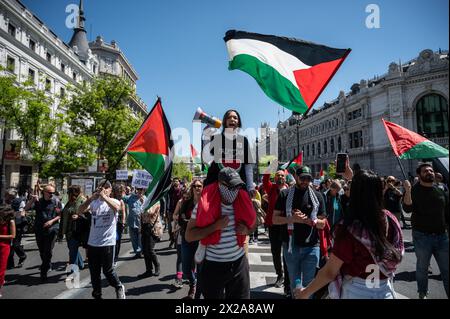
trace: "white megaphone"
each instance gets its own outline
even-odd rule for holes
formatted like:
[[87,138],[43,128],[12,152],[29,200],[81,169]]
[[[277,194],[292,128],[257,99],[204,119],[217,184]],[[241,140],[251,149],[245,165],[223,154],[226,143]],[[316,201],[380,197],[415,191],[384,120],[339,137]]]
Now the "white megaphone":
[[214,117],[209,115],[206,113],[199,107],[196,112],[194,116],[193,121],[200,121],[203,123],[215,128],[220,128],[222,124],[222,121]]

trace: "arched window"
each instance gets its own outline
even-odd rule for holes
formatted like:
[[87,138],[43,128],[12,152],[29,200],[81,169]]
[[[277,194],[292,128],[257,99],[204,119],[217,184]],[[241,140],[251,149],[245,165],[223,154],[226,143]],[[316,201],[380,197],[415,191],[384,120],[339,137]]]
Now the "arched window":
[[334,153],[335,151],[334,146],[335,148],[334,143],[334,139],[331,139],[330,142],[331,153]]
[[319,141],[318,144],[317,149],[318,155],[321,155],[321,144]]
[[417,103],[416,107],[417,121],[417,127],[418,133],[424,135],[428,138],[443,137],[448,137],[448,104],[446,100],[443,96],[436,94],[428,94],[420,99]]
[[312,156],[315,156],[315,144],[312,144]]
[[308,158],[310,155],[310,148],[308,144],[307,146],[307,153],[306,154]]
[[324,144],[324,154],[328,153],[327,152],[327,142],[325,139]]
[[338,151],[340,152],[342,149],[342,145],[341,138],[339,135],[338,140]]

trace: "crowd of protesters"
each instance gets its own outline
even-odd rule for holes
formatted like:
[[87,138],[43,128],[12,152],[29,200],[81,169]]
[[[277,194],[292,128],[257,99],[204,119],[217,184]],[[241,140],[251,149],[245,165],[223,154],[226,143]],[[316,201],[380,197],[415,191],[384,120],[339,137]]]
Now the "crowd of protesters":
[[[348,157],[344,172],[339,179],[326,179],[316,186],[309,166],[297,166],[289,171],[279,170],[272,176],[264,173],[261,185],[254,184],[247,139],[238,133],[242,121],[236,110],[228,110],[223,117],[224,130],[212,139],[212,149],[215,157],[204,180],[195,178],[189,183],[175,177],[168,193],[151,207],[146,207],[145,188],[132,189],[124,184],[101,181],[92,196],[85,196],[78,185],[69,186],[67,201],[62,202],[56,194],[54,185],[39,186],[25,197],[12,189],[7,193],[6,204],[0,207],[0,297],[6,269],[14,267],[14,253],[18,258],[17,267],[22,267],[27,257],[20,242],[26,230],[26,211],[35,210],[34,232],[41,260],[40,277],[43,283],[52,267],[53,248],[56,240],[67,239],[69,272],[79,271],[88,264],[95,299],[102,299],[101,271],[115,291],[118,299],[126,299],[126,290],[116,271],[122,235],[127,226],[135,259],[144,258],[145,270],[138,278],[159,277],[161,268],[155,246],[161,239],[164,230],[170,235],[168,249],[175,249],[177,258],[172,270],[175,274],[174,287],[182,288],[186,279],[190,287],[185,299],[250,299],[250,270],[248,258],[248,244],[258,244],[258,227],[264,227],[268,234],[274,269],[277,275],[274,287],[284,287],[285,297],[300,299],[308,298],[377,299],[396,299],[393,280],[404,253],[403,230],[411,228],[417,261],[416,272],[419,299],[428,298],[428,270],[432,255],[436,259],[448,297],[448,188],[440,174],[435,172],[430,164],[421,163],[416,170],[417,177],[412,186],[409,180],[402,181],[392,176],[382,176],[354,165],[352,170]],[[375,271],[378,278],[377,284],[369,285]],[[83,259],[81,252],[83,248],[87,250],[87,261]],[[411,214],[411,223],[407,223],[404,213]]]

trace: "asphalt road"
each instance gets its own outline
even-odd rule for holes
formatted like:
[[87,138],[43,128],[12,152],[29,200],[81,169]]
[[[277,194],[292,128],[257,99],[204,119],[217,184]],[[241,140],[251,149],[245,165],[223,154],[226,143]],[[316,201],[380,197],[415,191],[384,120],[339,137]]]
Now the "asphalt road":
[[[53,270],[48,274],[48,283],[42,284],[39,277],[40,258],[33,235],[27,235],[23,241],[28,257],[23,267],[8,270],[6,274],[6,283],[3,289],[3,299],[91,299],[92,288],[90,282],[89,269],[80,270],[80,287],[76,288],[66,282],[66,270],[68,258],[68,250],[65,242],[55,244],[53,259]],[[175,249],[168,249],[168,236],[166,232],[162,241],[156,245],[156,250],[161,266],[161,273],[159,277],[152,277],[138,280],[137,276],[145,271],[144,259],[133,259],[132,249],[127,234],[123,239],[121,255],[116,269],[121,281],[126,286],[127,299],[179,299],[187,295],[189,288],[186,283],[182,289],[177,289],[172,285],[175,279],[175,271],[176,253]],[[273,266],[267,236],[260,235],[260,242],[256,245],[249,245],[249,256],[252,299],[278,299],[283,298],[283,289],[273,287],[276,277]],[[417,285],[415,279],[415,260],[414,247],[411,240],[411,230],[405,230],[404,235],[406,250],[404,258],[397,272],[394,285],[401,298],[417,299]],[[446,297],[442,282],[437,265],[432,258],[431,267],[433,272],[429,276],[429,299],[441,299]],[[103,299],[115,299],[115,290],[107,285],[106,280],[103,278]],[[83,257],[86,253],[82,248]],[[262,234],[264,229],[259,229]]]

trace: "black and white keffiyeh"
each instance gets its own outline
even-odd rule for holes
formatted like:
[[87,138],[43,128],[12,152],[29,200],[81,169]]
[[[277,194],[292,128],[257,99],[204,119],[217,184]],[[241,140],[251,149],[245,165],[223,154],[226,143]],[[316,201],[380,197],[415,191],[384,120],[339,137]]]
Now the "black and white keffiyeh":
[[[317,219],[317,216],[319,208],[319,201],[314,191],[310,185],[305,192],[302,202],[303,206],[307,206],[310,198],[313,205],[313,209],[310,218],[313,220]],[[294,197],[296,186],[292,186],[289,190],[286,203],[286,217],[292,217],[292,209]],[[289,245],[288,253],[292,253],[292,247],[293,233],[294,227],[293,223],[288,223]],[[308,243],[309,242],[313,232],[314,227],[312,227],[309,235],[304,242]]]

